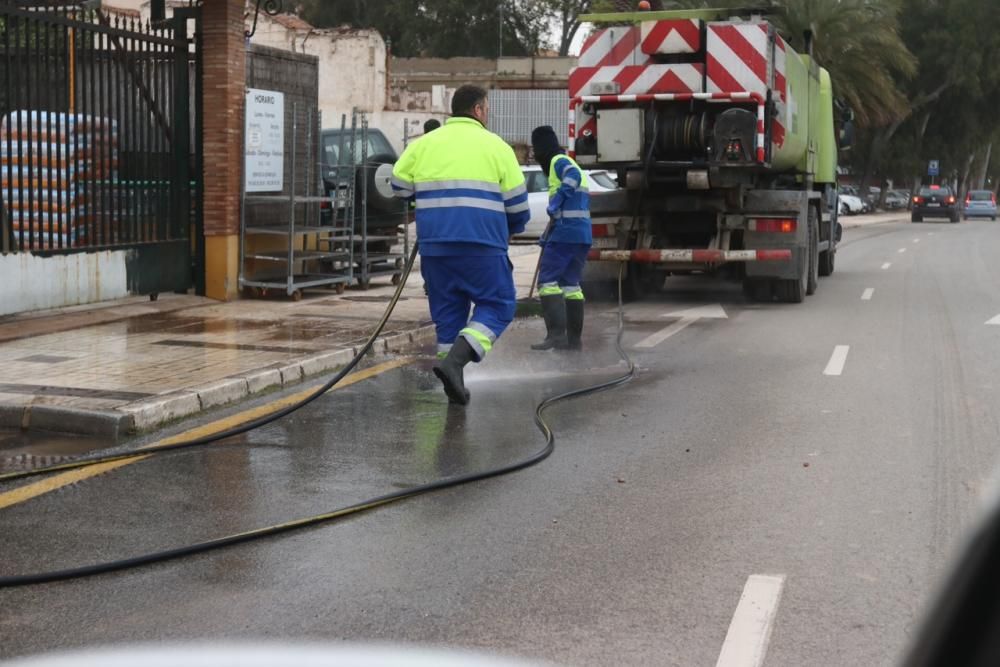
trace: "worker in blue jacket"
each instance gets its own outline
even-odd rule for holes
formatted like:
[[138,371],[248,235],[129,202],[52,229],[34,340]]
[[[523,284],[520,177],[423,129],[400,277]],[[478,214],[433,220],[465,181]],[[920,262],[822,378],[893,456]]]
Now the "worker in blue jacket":
[[535,159],[548,176],[549,194],[547,213],[551,221],[547,234],[541,239],[542,251],[539,270],[538,287],[546,329],[546,336],[543,342],[530,346],[535,350],[564,349],[580,350],[584,316],[584,294],[580,285],[584,267],[592,242],[588,181],[586,175],[576,162],[563,152],[552,126],[540,126],[532,131],[532,146]]
[[430,311],[436,328],[439,363],[433,368],[451,402],[466,405],[471,397],[465,387],[463,369],[470,361],[481,362],[513,319],[517,305],[512,266],[507,256],[509,237],[522,231],[530,216],[524,177],[511,146],[486,128],[489,106],[486,90],[466,84],[454,92],[451,117],[445,124],[410,144],[393,167],[392,186],[396,196],[416,201],[415,217],[421,258],[421,272],[427,286]]

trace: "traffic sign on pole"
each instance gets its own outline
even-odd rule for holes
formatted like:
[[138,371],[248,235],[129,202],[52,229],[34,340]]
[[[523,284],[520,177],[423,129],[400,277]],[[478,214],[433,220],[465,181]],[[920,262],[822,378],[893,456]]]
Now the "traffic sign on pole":
[[928,176],[937,176],[940,174],[939,165],[939,160],[930,160],[928,166]]

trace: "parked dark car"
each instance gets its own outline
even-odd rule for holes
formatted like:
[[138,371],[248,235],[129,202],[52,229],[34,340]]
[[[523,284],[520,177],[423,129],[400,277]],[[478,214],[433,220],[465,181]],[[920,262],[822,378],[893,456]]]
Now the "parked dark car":
[[972,190],[967,193],[963,213],[965,218],[976,217],[987,217],[994,221],[997,219],[997,206],[995,193],[988,190]]
[[960,206],[954,193],[949,186],[931,185],[922,187],[913,198],[913,205],[911,215],[911,222],[922,222],[925,217],[940,217],[947,218],[955,224],[961,220]]
[[[399,221],[393,214],[402,212],[404,205],[402,200],[382,195],[375,186],[375,171],[381,164],[394,164],[398,157],[390,142],[379,129],[369,128],[367,132],[367,146],[363,146],[361,139],[363,133],[357,129],[351,155],[350,129],[324,129],[321,134],[321,157],[324,186],[329,194],[338,187],[337,182],[339,177],[343,188],[345,178],[351,178],[349,170],[342,168],[348,166],[361,167],[364,157],[365,167],[354,174],[356,211],[360,212],[362,193],[366,193],[367,201],[369,229],[385,227],[394,229]],[[325,221],[330,215],[330,209],[324,208],[321,213]],[[334,169],[339,164],[342,169]]]

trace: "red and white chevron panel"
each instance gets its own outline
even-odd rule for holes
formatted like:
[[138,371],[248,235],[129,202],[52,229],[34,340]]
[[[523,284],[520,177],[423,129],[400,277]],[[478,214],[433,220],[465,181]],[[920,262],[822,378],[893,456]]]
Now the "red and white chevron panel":
[[641,32],[638,25],[628,27],[613,27],[602,30],[595,33],[587,39],[582,48],[578,60],[578,67],[601,67],[625,65],[641,65],[651,62],[649,55],[643,52],[641,46]]
[[771,82],[772,66],[770,55],[770,31],[768,23],[742,23],[721,22],[708,24],[706,61],[707,79],[707,92],[752,92],[766,94]]
[[658,54],[680,54],[697,53],[701,48],[701,32],[702,22],[698,19],[684,20],[645,21],[641,23],[641,49],[643,53],[651,55]]
[[665,64],[625,65],[601,67],[577,67],[571,71],[568,84],[570,98],[607,92],[593,89],[593,84],[604,83],[616,83],[617,94],[674,93],[703,92],[704,66],[698,62],[690,64]]

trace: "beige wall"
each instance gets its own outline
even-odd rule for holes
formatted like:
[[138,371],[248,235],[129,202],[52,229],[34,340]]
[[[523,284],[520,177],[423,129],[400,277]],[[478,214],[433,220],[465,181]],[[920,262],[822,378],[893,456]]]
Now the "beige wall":
[[356,108],[369,114],[369,125],[377,126],[386,103],[386,44],[376,31],[334,29],[326,30],[289,28],[273,18],[262,15],[259,20],[257,32],[252,39],[254,43],[316,56],[319,60],[319,107],[322,113],[324,127],[340,127],[341,115],[346,114],[348,126],[352,109]]

